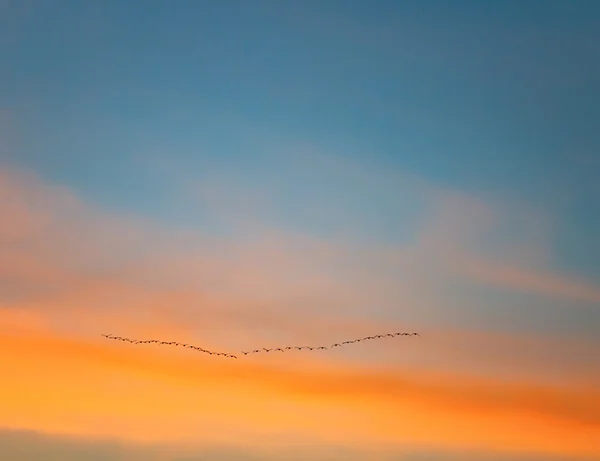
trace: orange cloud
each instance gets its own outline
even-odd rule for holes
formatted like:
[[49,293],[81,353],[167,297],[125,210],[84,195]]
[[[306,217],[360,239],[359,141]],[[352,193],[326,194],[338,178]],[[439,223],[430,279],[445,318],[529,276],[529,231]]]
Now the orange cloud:
[[[461,334],[441,327],[418,328],[424,335],[418,342],[371,343],[321,354],[258,355],[237,360],[211,357],[185,350],[138,346],[102,339],[100,333],[191,342],[212,350],[231,352],[264,345],[318,344],[395,330],[415,330],[416,326],[387,320],[392,315],[418,320],[429,306],[421,298],[436,295],[437,279],[426,270],[453,253],[445,253],[436,261],[426,245],[392,248],[323,241],[269,229],[247,241],[228,241],[194,232],[182,233],[129,217],[107,213],[81,201],[66,189],[46,185],[34,177],[6,172],[0,175],[0,213],[8,219],[0,231],[0,280],[6,287],[0,297],[0,360],[4,367],[0,392],[0,425],[93,437],[102,436],[138,440],[219,441],[258,445],[302,443],[306,440],[365,446],[415,444],[500,450],[506,448],[567,454],[598,454],[599,397],[577,376],[571,377],[571,391],[534,382],[535,376],[505,376],[503,385],[478,377],[482,362],[499,355],[498,362],[510,367],[510,355],[535,344],[514,336],[469,338],[459,346]],[[493,343],[516,341],[510,354]],[[459,268],[474,267],[470,261],[457,259]],[[478,268],[470,275],[484,277],[486,268]],[[483,211],[480,230],[490,222]],[[555,365],[559,368],[570,360],[566,355]],[[513,362],[528,363],[521,353]],[[448,370],[463,358],[461,369]]]
[[40,330],[24,334],[1,334],[0,346],[4,371],[0,392],[3,410],[0,420],[2,426],[87,436],[103,436],[145,441],[219,441],[246,444],[269,444],[274,434],[286,443],[315,440],[362,446],[372,443],[393,446],[411,443],[463,448],[533,450],[550,453],[600,454],[600,394],[590,389],[571,392],[521,383],[493,383],[457,375],[453,376],[404,370],[384,372],[356,366],[329,365],[326,369],[307,360],[301,364],[274,365],[266,359],[238,360],[213,357],[157,348],[148,349],[90,340],[63,338]]

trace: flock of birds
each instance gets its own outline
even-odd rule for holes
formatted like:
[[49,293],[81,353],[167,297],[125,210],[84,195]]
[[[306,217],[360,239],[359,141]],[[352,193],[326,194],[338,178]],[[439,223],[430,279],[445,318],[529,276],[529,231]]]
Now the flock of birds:
[[[290,346],[274,348],[266,348],[256,349],[249,351],[242,351],[241,354],[246,355],[264,352],[283,352],[291,350],[324,350],[345,345],[368,340],[381,339],[388,337],[403,336],[419,336],[419,333],[410,333],[398,332],[396,333],[390,333],[371,336],[335,343],[329,346]],[[176,346],[188,348],[212,355],[223,356],[230,358],[239,358],[235,355],[222,352],[217,352],[204,349],[190,344],[173,341],[149,340],[137,340],[118,336],[102,334],[107,339],[118,340],[135,344],[154,344]]]

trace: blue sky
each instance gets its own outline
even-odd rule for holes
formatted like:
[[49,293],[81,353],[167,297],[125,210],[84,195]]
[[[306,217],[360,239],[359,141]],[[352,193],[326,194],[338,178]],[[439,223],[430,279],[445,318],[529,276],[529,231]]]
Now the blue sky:
[[[284,299],[291,312],[313,314],[320,309],[301,304],[312,296],[349,309],[331,308],[332,315],[364,316],[373,322],[405,320],[426,328],[464,328],[504,334],[584,336],[596,352],[600,316],[600,181],[600,3],[591,0],[417,1],[158,1],[8,0],[0,3],[0,188],[5,195],[0,210],[13,217],[0,236],[0,249],[20,263],[0,273],[0,299],[24,301],[44,284],[79,293],[79,276],[84,286],[113,282],[111,296],[128,312],[146,308],[127,304],[121,286],[136,293],[139,280],[189,287],[198,285],[184,269],[194,267],[199,281],[219,280],[231,295],[265,304]],[[45,279],[48,260],[70,276]],[[493,367],[468,355],[472,369],[490,374]],[[559,360],[566,369],[578,360],[571,349]],[[398,299],[420,306],[401,311]],[[45,424],[17,427],[44,432]],[[32,222],[45,231],[27,233]],[[414,360],[437,360],[415,352]],[[279,288],[269,287],[269,280],[280,280]],[[14,246],[15,234],[26,243]],[[150,283],[143,297],[155,290]]]
[[121,206],[141,207],[155,213],[167,194],[138,160],[152,152],[187,170],[217,164],[229,169],[270,168],[261,164],[261,153],[273,138],[288,144],[308,143],[385,168],[399,168],[461,190],[522,200],[560,215],[564,222],[558,241],[561,262],[575,269],[579,264],[598,275],[598,250],[588,247],[600,226],[593,206],[599,195],[594,173],[598,167],[600,107],[597,15],[600,7],[594,2],[422,2],[231,2],[180,2],[176,9],[160,1],[145,2],[143,7],[132,2],[107,1],[98,6],[88,2],[59,1],[51,2],[9,2],[4,8],[2,51],[5,67],[0,99],[17,127],[11,159],[72,185],[95,200]]

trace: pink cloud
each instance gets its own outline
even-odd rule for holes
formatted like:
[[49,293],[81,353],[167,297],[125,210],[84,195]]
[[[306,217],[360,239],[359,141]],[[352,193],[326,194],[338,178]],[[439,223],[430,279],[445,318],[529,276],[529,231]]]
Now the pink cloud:
[[[591,390],[599,378],[585,369],[597,354],[598,345],[564,337],[461,330],[449,327],[444,318],[446,289],[454,283],[447,271],[456,271],[476,281],[495,263],[495,253],[481,254],[469,244],[495,229],[498,211],[476,200],[455,195],[437,202],[441,211],[433,216],[417,241],[403,246],[321,239],[266,226],[247,238],[233,238],[171,229],[156,222],[113,213],[81,200],[68,189],[48,184],[33,175],[4,171],[0,177],[0,210],[7,219],[0,233],[0,282],[21,291],[10,296],[0,291],[0,337],[10,353],[4,358],[12,377],[5,390],[12,403],[4,417],[5,424],[86,435],[124,433],[133,439],[193,437],[195,424],[228,442],[232,420],[246,441],[258,440],[246,415],[260,412],[264,431],[276,431],[281,423],[282,408],[296,417],[288,419],[282,435],[328,436],[333,443],[362,437],[365,443],[436,442],[444,446],[473,447],[472,433],[493,420],[509,432],[511,444],[530,449],[544,449],[542,436],[531,442],[522,429],[533,426],[552,433],[569,432],[569,442],[557,442],[550,451],[574,453],[578,444],[590,452],[597,430],[598,396]],[[257,355],[234,363],[222,363],[184,351],[111,342],[99,336],[104,332],[142,339],[159,338],[193,343],[213,350],[236,352],[256,347],[321,344],[392,331],[419,330],[422,338],[366,342],[320,354]],[[540,273],[544,258],[500,259],[504,263]],[[495,432],[480,430],[481,447],[500,447],[504,441]],[[108,385],[114,391],[101,402],[90,399]],[[393,429],[399,411],[405,416],[402,437]],[[341,429],[328,433],[324,428],[335,419],[347,422]],[[200,386],[215,390],[217,397],[198,396]],[[545,369],[548,363],[567,378],[559,380]],[[511,284],[495,273],[485,282]],[[57,404],[69,395],[73,403],[68,408]],[[469,264],[481,260],[485,265],[468,272]],[[352,419],[373,422],[357,428]],[[433,413],[438,432],[430,434]],[[500,247],[524,245],[519,239]],[[209,419],[198,410],[211,407]],[[164,415],[179,426],[163,424]],[[117,419],[106,415],[108,403]],[[42,383],[41,375],[54,377]],[[229,394],[237,393],[234,405]]]
[[511,290],[563,299],[596,303],[600,302],[600,288],[591,281],[564,275],[547,267],[551,252],[552,221],[549,217],[523,207],[493,206],[476,198],[457,194],[441,193],[434,200],[432,209],[418,240],[417,248],[429,263],[449,274],[458,274],[479,283]]
[[[572,299],[595,300],[597,295],[592,286],[543,272],[544,252],[535,251],[525,259],[504,258],[498,262],[494,253],[480,255],[470,244],[492,230],[503,216],[497,210],[476,199],[455,194],[430,193],[434,201],[433,214],[414,244],[395,246],[325,240],[267,226],[244,238],[226,238],[190,230],[182,232],[148,220],[112,213],[79,199],[68,189],[46,183],[34,175],[5,170],[0,177],[0,212],[8,218],[0,231],[0,278],[13,294],[4,291],[0,306],[11,310],[35,312],[50,326],[79,335],[114,333],[132,337],[167,333],[172,336],[205,341],[219,349],[239,350],[259,344],[306,343],[314,344],[375,334],[380,330],[436,332],[427,346],[413,344],[371,345],[355,349],[347,356],[357,360],[392,360],[402,350],[407,361],[433,363],[448,347],[438,332],[447,329],[446,294],[455,289],[455,274],[475,282]],[[479,345],[482,357],[463,359],[469,348],[465,346],[447,363],[481,361],[495,349]],[[508,241],[508,248],[519,248],[525,241]],[[476,298],[469,302],[473,309],[486,300]]]

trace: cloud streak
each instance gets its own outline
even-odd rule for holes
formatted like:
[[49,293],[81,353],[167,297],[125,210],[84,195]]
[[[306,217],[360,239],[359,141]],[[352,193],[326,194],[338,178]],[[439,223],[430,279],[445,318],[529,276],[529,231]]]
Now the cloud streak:
[[[124,348],[93,340],[69,339],[51,334],[14,335],[3,333],[1,342],[3,357],[7,373],[1,390],[6,399],[1,425],[85,436],[121,437],[134,440],[208,441],[213,438],[252,445],[252,438],[261,433],[288,433],[314,440],[324,438],[334,443],[355,439],[359,445],[376,441],[385,445],[435,442],[456,448],[474,447],[500,450],[503,441],[512,447],[525,450],[544,450],[550,453],[593,453],[600,427],[600,396],[593,389],[569,391],[525,383],[502,384],[468,377],[410,370],[378,371],[363,367],[328,363],[326,368],[309,361],[291,366],[241,361],[215,361],[207,357],[169,352],[151,353],[135,348]],[[521,430],[533,423],[541,436],[524,435]],[[483,431],[477,426],[493,423],[499,433]],[[548,443],[547,433],[561,434],[562,438]],[[225,436],[224,427],[239,428],[240,432]]]
[[395,461],[401,459],[408,461],[418,461],[424,458],[433,461],[571,461],[594,461],[589,457],[569,457],[546,455],[533,455],[521,452],[501,453],[452,450],[444,451],[428,449],[403,448],[384,450],[374,448],[360,449],[345,449],[336,445],[300,446],[277,450],[258,449],[248,450],[217,445],[200,448],[192,448],[170,444],[143,444],[122,443],[112,440],[90,439],[55,436],[28,431],[0,430],[0,453],[15,461],[34,461],[42,457],[67,461],[78,460],[83,458],[95,461],[155,461],[192,459],[205,461],[212,460],[218,461],[222,460],[249,461],[282,459],[297,461],[308,459],[319,461],[362,461],[366,459],[375,459],[379,461]]
[[[499,260],[519,276],[518,266],[542,275],[545,250],[520,254],[521,239],[492,247],[492,254],[479,252],[476,244],[497,226],[498,212],[488,205],[461,196],[432,194],[433,204],[416,240],[399,244],[319,238],[295,230],[267,227],[246,238],[201,233],[104,210],[83,201],[65,187],[48,184],[33,175],[4,169],[0,177],[0,213],[7,218],[0,230],[0,352],[7,376],[2,385],[3,413],[0,426],[84,437],[104,437],[148,443],[157,441],[187,444],[199,439],[253,447],[329,443],[355,446],[356,451],[376,442],[385,447],[437,445],[445,450],[501,450],[507,446],[524,452],[579,456],[598,454],[596,445],[600,421],[600,399],[592,384],[599,382],[588,369],[598,351],[597,342],[574,339],[567,331],[559,338],[543,332],[488,331],[484,323],[460,331],[450,320],[449,305],[472,294],[456,281],[456,274],[474,284],[491,284],[513,289],[507,281],[481,276]],[[204,354],[188,354],[180,348],[124,347],[99,335],[110,330],[131,338],[175,338],[179,343],[200,344],[206,351],[249,351],[257,345],[275,351],[290,344],[333,344],[364,337],[370,331],[417,331],[424,336],[417,341],[364,341],[360,348],[335,347],[323,354],[250,354],[243,360],[216,361]],[[568,379],[552,382],[542,372],[547,363]],[[481,308],[482,296],[471,300],[462,316]],[[536,294],[541,287],[529,284],[520,288]],[[485,265],[469,273],[475,259]],[[525,431],[533,426],[542,437]],[[574,300],[579,291],[564,294]]]

